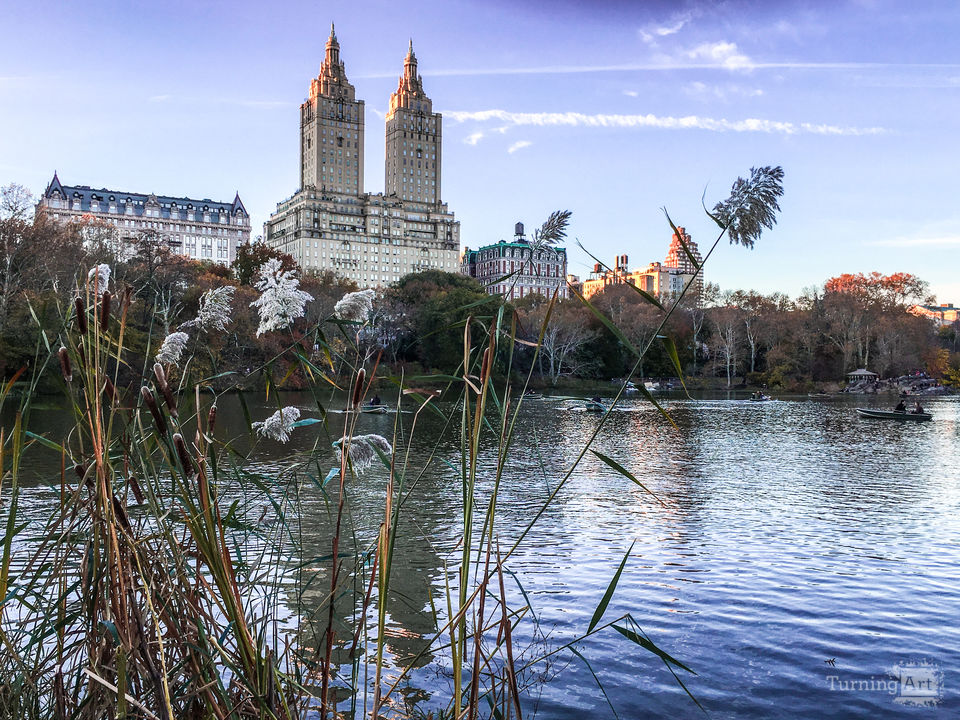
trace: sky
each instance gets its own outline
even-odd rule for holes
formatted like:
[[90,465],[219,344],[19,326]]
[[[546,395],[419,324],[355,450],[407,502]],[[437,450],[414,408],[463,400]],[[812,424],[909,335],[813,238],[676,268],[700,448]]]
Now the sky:
[[616,0],[484,0],[273,2],[14,2],[3,0],[0,52],[0,186],[17,181],[39,196],[56,170],[62,183],[229,201],[238,190],[258,234],[275,205],[298,190],[299,105],[319,70],[331,22],[335,22],[348,77],[366,104],[365,190],[383,191],[384,116],[412,37],[426,91],[443,117],[442,197],[461,222],[461,241],[472,248],[511,237],[516,220],[534,229],[555,209],[571,209],[569,272],[585,276],[594,262],[576,247],[576,241],[607,262],[628,253],[631,268],[664,259],[671,233],[661,207],[706,251],[719,232],[702,210],[725,198],[733,181],[754,166],[782,165],[786,178],[778,225],[749,250],[721,241],[704,274],[725,289],[751,289],[792,295],[843,272],[911,272],[928,281],[939,302],[960,303],[960,168],[960,60],[955,50],[960,24],[960,3],[888,0],[671,2]]

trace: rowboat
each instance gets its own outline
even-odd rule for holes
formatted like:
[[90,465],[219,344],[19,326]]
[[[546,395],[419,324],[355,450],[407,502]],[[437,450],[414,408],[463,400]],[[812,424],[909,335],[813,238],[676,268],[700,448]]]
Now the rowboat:
[[755,402],[759,402],[768,401],[772,400],[772,396],[763,395],[759,397],[750,397],[749,400]]
[[587,401],[584,408],[587,412],[603,412],[607,410],[607,406],[602,403],[591,401]]
[[389,411],[385,405],[365,405],[361,407],[361,413],[376,414],[385,414]]
[[833,396],[827,393],[808,393],[808,398],[815,399],[827,399]]
[[932,419],[931,413],[914,413],[890,411],[861,408],[857,408],[858,414],[863,417],[877,419],[888,419],[904,421],[928,421]]
[[543,399],[543,394],[538,392],[527,392],[523,394],[523,398],[533,400],[539,399]]

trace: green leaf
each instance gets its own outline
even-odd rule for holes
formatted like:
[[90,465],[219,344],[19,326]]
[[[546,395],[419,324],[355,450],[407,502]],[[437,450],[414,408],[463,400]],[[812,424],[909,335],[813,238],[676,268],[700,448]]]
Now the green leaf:
[[42,445],[57,452],[62,453],[66,452],[62,446],[52,441],[45,437],[29,431],[25,431],[25,436],[38,442]]
[[[696,676],[694,671],[659,648],[650,640],[634,631],[614,624],[613,628],[619,632],[627,638],[661,658],[680,686],[701,711],[706,712],[702,705],[697,700],[674,671],[672,665],[674,665]],[[633,622],[632,616],[630,619]]]
[[[657,307],[662,311],[666,311],[661,302],[654,296],[650,294],[633,284],[628,282],[622,282],[620,284],[631,289],[642,297],[651,304]],[[613,272],[608,266],[591,253],[578,241],[578,246],[588,255],[604,268],[605,270]]]
[[580,293],[571,287],[570,292],[586,306],[602,323],[606,327],[611,331],[618,340],[632,352],[640,358],[641,353],[614,323],[601,312]]
[[594,613],[587,630],[587,634],[591,633],[600,621],[610,602],[617,586],[623,570],[636,542],[635,540],[625,554],[619,566],[600,601]]
[[613,459],[591,448],[591,452],[601,460],[622,475],[636,484],[653,497],[665,507],[667,506],[659,497],[648,488],[631,473]]
[[300,420],[293,423],[292,427],[295,428],[313,425],[316,424],[320,424],[324,421],[322,419],[312,418],[305,418],[307,419]]
[[668,336],[659,335],[659,337],[665,347],[679,378],[685,394],[689,400],[690,396],[685,385],[683,374],[676,346],[672,338]]
[[658,656],[666,662],[684,670],[694,675],[698,674],[693,671],[693,670],[658,647],[650,640],[634,631],[618,625],[613,625],[614,629],[630,640]]
[[687,257],[694,266],[695,268],[700,269],[701,265],[696,259],[685,242],[683,233],[681,233],[670,217],[665,207],[662,209],[672,229],[674,234],[678,239]]

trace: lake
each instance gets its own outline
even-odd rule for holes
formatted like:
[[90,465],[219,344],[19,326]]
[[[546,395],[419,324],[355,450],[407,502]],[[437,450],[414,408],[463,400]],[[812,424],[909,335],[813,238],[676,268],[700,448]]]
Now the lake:
[[[664,399],[675,429],[648,404],[630,399],[613,411],[592,448],[616,460],[659,497],[663,505],[590,453],[507,564],[515,601],[522,605],[521,585],[539,622],[515,639],[528,658],[561,646],[585,632],[599,600],[628,548],[634,544],[605,619],[629,613],[654,643],[698,673],[679,676],[712,718],[955,717],[960,711],[960,570],[957,563],[960,544],[960,403],[957,398],[929,399],[924,403],[935,419],[927,424],[859,419],[855,406],[890,406],[889,397],[828,399],[787,398],[760,404],[737,399]],[[435,449],[437,454],[406,500],[391,604],[389,649],[394,658],[416,654],[435,630],[430,601],[442,603],[446,572],[457,565],[462,527],[458,432],[430,413],[422,413],[410,444],[417,463]],[[498,499],[500,547],[508,548],[558,483],[601,419],[570,402],[550,398],[525,401]],[[703,716],[660,659],[608,628],[578,644],[620,718]],[[324,431],[316,425],[297,429],[288,445],[262,442],[254,449],[257,461],[266,473],[311,455],[315,480],[298,482],[303,556],[329,554],[330,508],[320,482],[336,461]],[[552,718],[614,717],[609,705],[586,664],[566,650],[527,673],[530,687],[525,715]],[[357,550],[370,548],[382,517],[386,470],[375,467],[348,485],[349,513]],[[403,693],[426,710],[442,707],[452,682],[442,659],[428,653],[418,660]],[[242,436],[245,427],[236,397],[221,398],[219,420],[222,437]],[[31,430],[62,437],[63,412],[52,405],[33,412]],[[231,487],[226,494],[244,498],[248,516],[269,523],[270,505],[252,488]],[[393,436],[396,414],[361,416],[357,432]],[[30,471],[51,478],[60,460],[39,448],[31,450]],[[485,508],[496,456],[492,448],[482,455],[478,496]],[[22,501],[39,517],[53,496],[35,481]],[[311,396],[285,393],[282,402],[300,407],[305,418],[318,416]],[[250,405],[255,421],[277,409],[274,402]],[[331,435],[338,438],[344,415],[330,414]],[[400,427],[407,437],[414,415],[402,413]],[[296,609],[293,591],[286,593],[290,613]],[[323,596],[322,583],[306,603]]]

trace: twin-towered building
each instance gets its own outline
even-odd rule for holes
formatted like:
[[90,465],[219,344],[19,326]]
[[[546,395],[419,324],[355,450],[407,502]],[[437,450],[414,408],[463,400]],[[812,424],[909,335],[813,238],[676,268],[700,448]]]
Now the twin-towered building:
[[365,121],[363,100],[357,99],[354,86],[348,81],[336,34],[332,27],[318,76],[311,81],[309,95],[300,110],[300,187],[294,195],[280,203],[264,226],[264,240],[271,246],[292,256],[304,270],[329,270],[356,282],[362,288],[385,286],[411,272],[433,269],[456,272],[459,253],[459,223],[441,200],[442,138],[442,115],[433,112],[432,100],[425,94],[411,40],[397,90],[391,95],[386,120],[385,192],[379,193],[364,192]]

